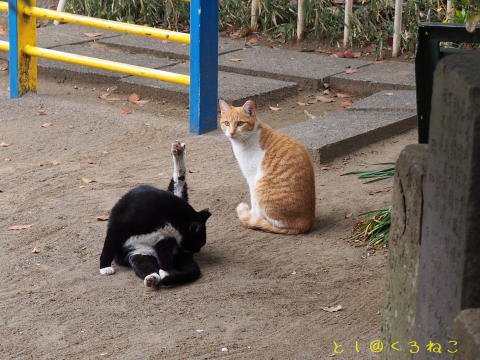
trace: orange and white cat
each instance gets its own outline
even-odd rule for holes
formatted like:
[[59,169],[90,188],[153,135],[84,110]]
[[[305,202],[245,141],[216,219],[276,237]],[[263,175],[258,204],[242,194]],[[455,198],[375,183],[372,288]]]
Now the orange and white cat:
[[250,99],[241,107],[233,107],[220,99],[221,119],[221,128],[231,143],[233,151],[242,172],[248,182],[250,193],[251,208],[245,203],[240,203],[237,207],[237,213],[240,220],[246,227],[281,234],[297,234],[309,231],[315,220],[315,189],[313,164],[305,147],[295,139],[285,134],[281,133],[262,123],[256,119],[255,103]]

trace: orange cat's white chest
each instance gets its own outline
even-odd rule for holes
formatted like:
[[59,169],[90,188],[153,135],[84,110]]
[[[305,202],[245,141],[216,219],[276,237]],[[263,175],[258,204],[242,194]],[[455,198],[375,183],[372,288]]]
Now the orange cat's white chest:
[[232,147],[235,156],[242,172],[247,181],[251,191],[253,190],[258,179],[259,179],[263,176],[262,167],[262,163],[264,158],[265,152],[260,145],[260,131],[255,131],[249,138],[244,141],[242,141],[231,139]]

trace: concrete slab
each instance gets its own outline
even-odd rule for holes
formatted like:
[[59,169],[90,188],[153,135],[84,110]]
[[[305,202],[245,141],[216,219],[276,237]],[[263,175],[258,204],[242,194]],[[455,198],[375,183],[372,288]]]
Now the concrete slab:
[[368,96],[380,91],[390,89],[415,89],[415,67],[413,63],[409,63],[393,61],[374,63],[364,67],[358,68],[357,72],[349,74],[339,74],[331,77],[329,83],[333,88],[362,96]]
[[272,78],[287,81],[293,81],[298,83],[303,87],[317,89],[321,87],[323,81],[327,81],[332,76],[343,72],[350,67],[356,67],[356,68],[370,64],[370,62],[356,59],[337,58],[320,54],[299,52],[290,50],[266,48],[258,46],[223,55],[219,57],[219,62],[220,70],[250,75]]
[[385,90],[365,98],[356,102],[347,109],[349,111],[355,111],[359,110],[368,111],[409,111],[416,112],[416,90]]
[[[116,32],[73,24],[62,24],[57,26],[53,26],[42,27],[37,29],[37,46],[45,48],[52,48],[60,46],[83,43],[86,42],[97,41],[101,39],[114,37],[122,35],[122,33]],[[101,33],[102,35],[93,38],[85,35],[85,33]],[[8,34],[0,35],[0,40],[4,40],[8,41]]]
[[[151,53],[158,55],[177,59],[188,60],[190,48],[188,44],[185,44],[173,42],[168,42],[157,39],[149,38],[127,34],[116,37],[101,39],[99,42],[107,45],[129,50],[135,50],[136,52]],[[219,54],[225,54],[230,52],[239,50],[244,48],[244,40],[232,40],[220,37],[219,40]]]
[[[81,45],[71,45],[56,47],[54,50],[115,61],[135,65],[153,68],[160,68],[175,64],[177,62],[164,58],[160,58],[149,55],[144,55],[132,54],[114,50],[96,43]],[[83,66],[40,58],[38,58],[38,65],[41,70],[42,74],[49,73],[57,77],[62,76],[66,76],[73,79],[78,78],[89,80],[97,80],[100,78],[118,79],[129,76],[125,74]]]
[[360,148],[375,142],[411,129],[416,126],[416,114],[411,112],[387,112],[343,111],[329,114],[287,127],[279,130],[297,139],[301,142],[308,148],[316,162],[325,163],[331,161],[333,158],[347,154]]
[[[230,73],[219,71],[219,97],[230,103],[238,106],[248,99],[254,99],[259,105],[263,104],[272,99],[277,100],[297,94],[298,89],[298,85],[294,83],[270,79],[253,77],[251,76]],[[167,95],[173,95],[179,100],[178,94],[185,95],[179,98],[188,101],[189,88],[185,86],[138,77],[127,77],[120,80],[121,83],[128,87],[129,91],[136,88],[144,94],[153,97],[158,97],[159,93]],[[182,63],[171,67],[165,68],[162,70],[184,74],[189,74],[189,63]]]

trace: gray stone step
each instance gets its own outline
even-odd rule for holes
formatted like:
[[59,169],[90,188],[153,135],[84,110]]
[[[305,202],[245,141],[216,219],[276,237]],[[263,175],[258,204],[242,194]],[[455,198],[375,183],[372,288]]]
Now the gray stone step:
[[373,63],[368,66],[357,68],[356,72],[348,74],[345,73],[332,76],[329,80],[330,85],[334,88],[361,96],[368,96],[383,90],[394,89],[415,89],[415,67],[413,63],[390,61],[387,62]]
[[[178,43],[157,39],[127,34],[116,37],[102,39],[98,42],[114,47],[117,47],[128,50],[134,50],[135,52],[152,53],[156,55],[178,59],[187,60],[190,58],[189,53],[190,49],[189,44]],[[244,40],[232,40],[220,37],[219,40],[219,54],[225,54],[230,52],[239,50],[244,48]]]
[[416,114],[411,112],[349,111],[342,111],[329,114],[287,127],[279,130],[301,141],[310,151],[315,161],[321,163],[326,163],[339,156],[345,155],[362,147],[413,128],[416,126]]
[[347,111],[355,111],[359,110],[368,111],[409,111],[416,112],[416,90],[385,90],[365,98],[356,102],[347,109]]
[[[54,50],[104,59],[140,66],[151,68],[161,68],[178,63],[166,58],[159,58],[154,56],[125,53],[120,51],[111,49],[102,45],[95,43],[81,45],[68,45],[54,48]],[[74,79],[98,80],[102,78],[117,79],[130,76],[126,74],[89,67],[41,58],[38,58],[38,65],[41,70],[42,74],[48,73],[58,77],[68,77]]]
[[321,88],[323,82],[328,80],[331,76],[342,73],[350,67],[361,67],[370,64],[370,62],[356,59],[337,58],[320,54],[270,48],[257,46],[232,53],[226,54],[219,57],[219,62],[220,70],[245,74],[249,75],[267,77],[281,80],[297,82],[303,87],[317,89]]
[[[270,100],[277,100],[297,94],[298,90],[298,85],[294,83],[271,79],[253,77],[251,76],[219,71],[219,97],[230,103],[238,106],[248,99],[253,99],[260,105],[264,104]],[[136,89],[149,96],[159,96],[159,94],[164,94],[170,96],[174,96],[178,99],[188,102],[188,96],[189,90],[188,86],[179,85],[146,78],[136,77],[131,76],[120,79],[120,83],[122,83],[130,89]],[[167,67],[162,70],[183,74],[189,74],[189,62]]]

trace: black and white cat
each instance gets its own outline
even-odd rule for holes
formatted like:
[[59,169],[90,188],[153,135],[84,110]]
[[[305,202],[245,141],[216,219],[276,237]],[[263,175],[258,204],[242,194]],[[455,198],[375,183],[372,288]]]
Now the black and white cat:
[[120,265],[131,266],[137,275],[144,280],[145,286],[150,287],[165,285],[181,284],[195,280],[200,276],[200,268],[193,258],[193,254],[199,251],[206,243],[206,221],[211,215],[207,208],[197,213],[188,203],[188,196],[184,155],[185,145],[178,142],[172,143],[172,151],[174,167],[174,172],[167,191],[161,190],[149,185],[141,185],[129,191],[116,203],[111,212],[103,250],[100,259],[100,275],[112,275],[116,270],[111,266],[114,259]]

